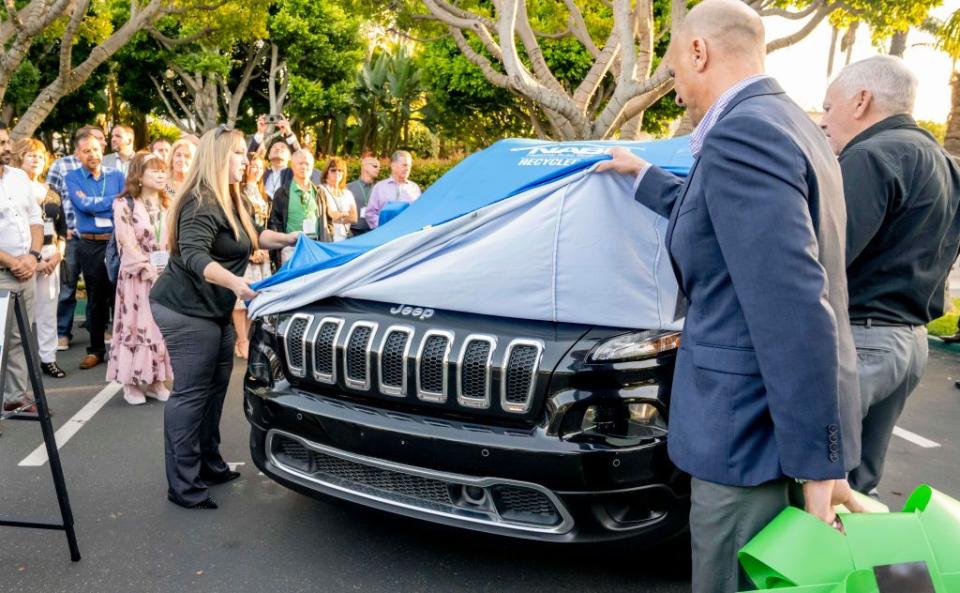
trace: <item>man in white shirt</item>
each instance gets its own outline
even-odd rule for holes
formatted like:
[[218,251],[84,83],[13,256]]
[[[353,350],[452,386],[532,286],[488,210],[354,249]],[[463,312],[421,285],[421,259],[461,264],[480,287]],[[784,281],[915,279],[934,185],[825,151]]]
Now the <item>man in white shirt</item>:
[[[37,265],[41,258],[40,250],[43,242],[43,229],[42,214],[38,203],[33,198],[29,180],[24,171],[0,164],[0,230],[0,290],[20,291],[31,326],[33,317],[35,285],[34,278]],[[7,361],[3,392],[3,411],[14,410],[26,404],[25,396],[28,385],[28,374],[19,327],[14,321],[7,334],[5,346]],[[9,134],[6,126],[0,123],[0,161],[6,162],[11,149]],[[35,407],[30,405],[24,411],[35,411]]]
[[129,168],[130,163],[135,154],[134,145],[134,134],[133,129],[127,126],[119,125],[115,126],[111,135],[111,146],[114,152],[103,157],[102,166],[107,168],[119,170],[125,177]]

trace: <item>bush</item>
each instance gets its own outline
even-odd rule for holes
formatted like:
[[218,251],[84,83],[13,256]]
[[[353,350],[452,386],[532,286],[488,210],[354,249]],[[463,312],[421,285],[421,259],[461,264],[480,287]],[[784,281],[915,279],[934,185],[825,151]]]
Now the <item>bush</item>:
[[958,326],[958,318],[960,318],[960,299],[952,299],[952,310],[948,311],[943,317],[932,321],[928,324],[928,331],[930,335],[941,337],[956,334]]
[[[419,185],[421,189],[425,190],[462,159],[415,159],[410,179]],[[360,167],[360,159],[352,158],[347,160],[348,170],[347,182],[351,182],[359,177]],[[389,159],[381,159],[381,174],[379,179],[385,179],[390,175]],[[322,171],[327,159],[319,159],[316,164],[317,168]]]

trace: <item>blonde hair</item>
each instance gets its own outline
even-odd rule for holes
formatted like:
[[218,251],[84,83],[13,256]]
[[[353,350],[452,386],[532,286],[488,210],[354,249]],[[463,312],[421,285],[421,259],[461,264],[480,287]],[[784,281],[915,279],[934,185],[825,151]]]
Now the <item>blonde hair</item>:
[[235,240],[239,240],[241,226],[250,239],[254,249],[259,249],[259,243],[252,219],[240,191],[240,182],[231,183],[229,176],[229,166],[232,153],[239,150],[246,152],[246,142],[242,133],[235,130],[227,130],[222,127],[207,131],[201,138],[194,161],[184,182],[179,197],[174,205],[169,232],[169,248],[172,253],[179,253],[178,244],[178,220],[186,202],[210,200],[215,200],[224,214],[233,232]]
[[[36,152],[42,155],[44,159],[44,166],[38,178],[44,178],[51,163],[50,156],[45,146],[40,140],[33,138],[24,138],[15,142],[12,153],[11,165],[17,168],[21,168],[24,156],[28,153],[32,152]],[[60,195],[44,184],[47,188],[47,192],[41,204],[51,203],[60,205],[62,201]]]
[[172,174],[173,168],[173,158],[178,149],[182,147],[188,147],[195,159],[196,155],[197,146],[192,137],[184,136],[177,140],[171,145],[171,149],[166,162],[167,168]]

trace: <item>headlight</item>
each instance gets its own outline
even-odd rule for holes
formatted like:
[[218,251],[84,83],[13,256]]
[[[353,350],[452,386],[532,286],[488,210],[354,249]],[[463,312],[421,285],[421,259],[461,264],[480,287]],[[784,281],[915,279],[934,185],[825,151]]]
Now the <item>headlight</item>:
[[590,354],[588,358],[588,362],[620,362],[646,359],[651,358],[664,352],[675,350],[680,346],[681,332],[659,333],[648,331],[641,331],[624,334],[607,340],[599,344]]
[[266,316],[254,323],[250,344],[247,378],[247,386],[253,389],[268,389],[273,387],[274,383],[284,377],[282,363],[277,353],[278,345],[276,333],[277,316]]

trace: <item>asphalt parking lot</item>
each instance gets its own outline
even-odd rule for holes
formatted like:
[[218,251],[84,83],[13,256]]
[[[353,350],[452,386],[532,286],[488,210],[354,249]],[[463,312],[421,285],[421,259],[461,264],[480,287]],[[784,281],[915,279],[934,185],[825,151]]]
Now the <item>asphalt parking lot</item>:
[[[681,541],[645,551],[631,544],[578,546],[544,545],[433,526],[353,506],[311,499],[284,489],[258,473],[247,452],[248,429],[241,410],[240,363],[238,359],[223,418],[223,452],[228,461],[239,464],[243,478],[213,489],[221,508],[214,511],[187,511],[166,501],[162,429],[163,404],[151,400],[145,406],[129,407],[116,388],[104,384],[105,365],[84,372],[77,369],[84,347],[80,342],[59,358],[69,377],[46,382],[56,428],[69,425],[74,434],[60,449],[84,559],[71,564],[63,533],[2,528],[0,592],[133,593],[201,591],[208,592],[356,592],[510,591],[673,592],[688,591],[689,554]],[[953,496],[960,496],[960,435],[960,391],[952,384],[960,375],[960,354],[932,349],[927,372],[899,424],[904,431],[893,442],[880,495],[893,508],[898,508],[916,485],[926,482]],[[35,423],[5,421],[0,446],[1,514],[55,518],[57,511],[49,468],[34,452],[43,440]]]

